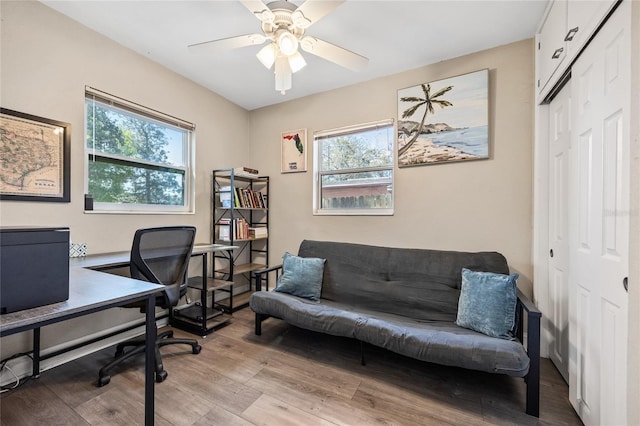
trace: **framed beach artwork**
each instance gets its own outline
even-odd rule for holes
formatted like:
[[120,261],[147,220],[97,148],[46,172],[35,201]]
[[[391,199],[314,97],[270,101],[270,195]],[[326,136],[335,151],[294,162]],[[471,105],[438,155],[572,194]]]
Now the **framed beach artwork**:
[[489,158],[488,99],[488,69],[422,84],[398,90],[398,114],[397,131],[398,167],[404,167],[483,159]]
[[70,202],[70,124],[6,109],[0,107],[0,159],[0,200],[25,201]]
[[281,173],[306,172],[307,167],[306,160],[306,150],[307,144],[306,129],[291,130],[293,131],[282,132],[281,139]]

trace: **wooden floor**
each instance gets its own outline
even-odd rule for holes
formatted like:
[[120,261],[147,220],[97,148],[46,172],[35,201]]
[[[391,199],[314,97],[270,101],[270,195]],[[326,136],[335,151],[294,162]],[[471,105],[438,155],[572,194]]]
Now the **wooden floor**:
[[[581,425],[568,401],[568,388],[547,358],[542,363],[541,414],[539,419],[524,414],[525,386],[522,379],[452,368],[416,361],[367,345],[367,366],[360,365],[360,344],[354,340],[323,335],[295,328],[275,319],[263,322],[263,336],[253,335],[253,316],[249,308],[235,314],[231,324],[200,340],[203,348],[199,355],[192,355],[189,348],[171,347],[163,348],[165,367],[169,374],[167,381],[156,385],[155,425],[441,425],[511,424],[536,425]],[[114,355],[111,348],[50,370],[16,390],[3,394],[0,400],[0,422],[1,426],[20,425],[128,425],[143,424],[144,384],[142,360],[133,361],[128,368],[115,372],[109,385],[102,388],[96,388],[97,370]],[[176,330],[177,335],[190,335]]]

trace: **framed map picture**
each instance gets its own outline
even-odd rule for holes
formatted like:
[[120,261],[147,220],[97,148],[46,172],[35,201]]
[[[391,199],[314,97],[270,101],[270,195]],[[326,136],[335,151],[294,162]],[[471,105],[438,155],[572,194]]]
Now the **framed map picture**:
[[31,115],[6,109],[0,108],[0,200],[63,202],[70,202],[70,124]]
[[306,129],[300,129],[281,133],[281,173],[302,172],[306,172],[307,165],[306,164]]

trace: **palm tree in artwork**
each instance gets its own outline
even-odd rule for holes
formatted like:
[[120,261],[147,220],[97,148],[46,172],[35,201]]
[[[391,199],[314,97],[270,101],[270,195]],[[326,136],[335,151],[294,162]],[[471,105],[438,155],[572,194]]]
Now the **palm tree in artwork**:
[[418,127],[411,132],[412,136],[408,142],[398,150],[398,155],[403,155],[413,144],[417,140],[421,133],[428,113],[434,114],[434,105],[438,105],[442,108],[454,105],[451,102],[444,100],[438,98],[451,90],[454,86],[448,86],[438,91],[432,95],[430,93],[431,91],[430,84],[422,84],[421,87],[424,94],[424,98],[412,96],[404,97],[400,99],[403,102],[412,102],[417,103],[402,113],[402,119],[410,118],[419,108],[424,106],[424,113]]

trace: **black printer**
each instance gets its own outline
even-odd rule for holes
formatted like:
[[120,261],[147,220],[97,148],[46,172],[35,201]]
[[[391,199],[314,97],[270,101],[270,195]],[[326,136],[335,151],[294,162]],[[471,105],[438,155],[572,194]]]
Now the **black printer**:
[[63,227],[0,227],[0,314],[8,313],[50,304],[67,300],[69,296],[69,228]]

